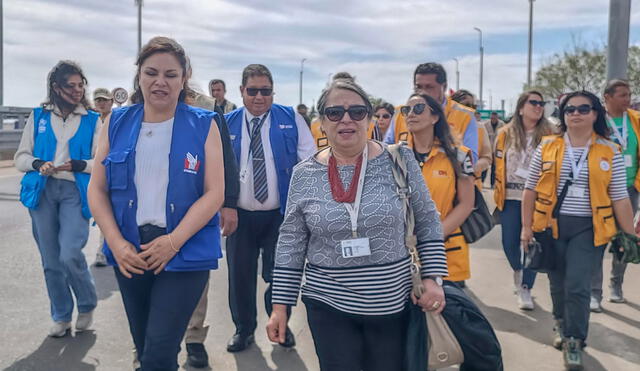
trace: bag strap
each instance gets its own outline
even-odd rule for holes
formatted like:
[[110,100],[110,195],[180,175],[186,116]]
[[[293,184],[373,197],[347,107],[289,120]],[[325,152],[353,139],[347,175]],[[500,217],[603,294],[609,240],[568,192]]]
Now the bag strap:
[[408,171],[407,164],[401,153],[401,147],[405,144],[401,143],[388,145],[387,147],[392,163],[392,171],[397,187],[397,193],[401,201],[405,223],[405,244],[411,258],[411,263],[412,291],[416,297],[420,297],[424,293],[424,289],[421,278],[421,264],[417,250],[417,237],[415,233],[415,217],[413,208],[411,204],[411,190],[408,179]]
[[563,187],[555,205],[552,211],[552,217],[557,220],[561,206],[568,192],[568,189],[572,182],[573,173],[571,172],[568,178]]

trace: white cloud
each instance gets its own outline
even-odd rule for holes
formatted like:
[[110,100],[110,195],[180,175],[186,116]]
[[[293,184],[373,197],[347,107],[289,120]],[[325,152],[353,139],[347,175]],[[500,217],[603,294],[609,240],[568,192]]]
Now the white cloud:
[[[449,85],[455,88],[455,78],[452,48],[457,48],[461,71],[460,86],[476,92],[478,84],[477,26],[483,29],[486,40],[499,40],[493,45],[486,45],[484,95],[488,104],[490,88],[495,108],[502,99],[515,100],[526,78],[526,42],[519,52],[499,53],[501,36],[526,35],[528,22],[528,2],[524,0],[450,1],[427,0],[383,1],[356,0],[344,1],[283,0],[279,1],[246,0],[242,1],[202,0],[146,0],[143,10],[143,41],[158,34],[177,38],[191,57],[194,73],[193,82],[205,89],[210,78],[223,78],[227,83],[228,97],[240,104],[238,89],[242,68],[249,63],[263,63],[271,69],[275,77],[276,102],[294,105],[298,102],[298,83],[300,60],[305,57],[304,102],[310,105],[326,83],[328,74],[343,70],[351,71],[370,94],[398,103],[403,102],[410,93],[412,73],[417,64],[429,60],[442,61],[449,73]],[[4,3],[5,105],[34,106],[44,98],[46,74],[59,59],[74,59],[84,67],[92,89],[99,86],[130,88],[135,71],[133,64],[137,45],[137,11],[133,1],[75,0],[23,0]],[[535,4],[535,32],[578,30],[584,27],[606,31],[587,36],[606,41],[608,0],[537,0]],[[534,66],[557,50],[535,49]],[[640,6],[632,8],[633,29],[640,21]],[[533,45],[540,45],[538,38]]]

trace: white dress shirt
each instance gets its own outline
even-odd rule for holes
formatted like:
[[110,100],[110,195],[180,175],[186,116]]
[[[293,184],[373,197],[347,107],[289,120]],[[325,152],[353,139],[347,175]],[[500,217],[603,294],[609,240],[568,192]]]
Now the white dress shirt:
[[[81,105],[77,105],[73,112],[69,114],[66,120],[62,119],[60,111],[58,107],[50,106],[45,107],[48,111],[54,109],[51,113],[51,126],[57,142],[54,158],[52,161],[54,166],[59,166],[70,160],[70,156],[68,142],[76,133],[79,127],[82,116],[87,114],[87,110]],[[16,169],[23,172],[33,171],[32,163],[37,158],[33,156],[34,142],[34,119],[32,111],[26,123],[18,150],[14,156],[14,161]],[[92,159],[85,160],[87,165],[83,171],[85,173],[91,173],[95,151],[97,147],[98,137],[101,125],[97,123],[95,128],[92,146]],[[52,177],[75,182],[75,178],[72,172],[68,171],[61,171],[51,175]]]
[[[266,211],[280,208],[280,204],[277,175],[273,153],[271,147],[269,132],[271,123],[271,118],[268,112],[260,131],[265,160],[268,196],[264,203],[260,203],[254,196],[253,171],[252,160],[249,154],[251,135],[247,128],[246,122],[248,122],[252,131],[253,125],[251,122],[255,117],[245,107],[242,126],[240,165],[240,190],[238,202],[238,207],[250,211]],[[295,115],[295,121],[298,133],[298,142],[297,153],[298,161],[303,160],[316,153],[316,147],[311,133],[303,117],[296,112]],[[262,120],[262,115],[258,117]]]

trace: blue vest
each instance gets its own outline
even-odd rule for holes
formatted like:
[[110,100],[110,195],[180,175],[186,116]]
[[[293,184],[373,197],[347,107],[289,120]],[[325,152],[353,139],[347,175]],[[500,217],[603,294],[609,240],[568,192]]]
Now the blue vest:
[[[57,141],[51,125],[51,111],[38,107],[33,110],[34,126],[34,138],[33,157],[45,161],[53,161],[55,156]],[[99,114],[90,110],[86,115],[82,116],[79,126],[75,134],[68,142],[70,156],[71,160],[92,160],[92,150],[94,133]],[[45,187],[48,177],[40,175],[39,171],[29,171],[24,176],[21,182],[21,188],[20,199],[23,205],[31,209],[37,209],[41,194]],[[87,192],[90,174],[82,172],[74,172],[75,183],[80,195],[83,217],[87,219],[91,218],[87,197]]]
[[[284,214],[290,181],[294,167],[298,161],[297,151],[298,143],[298,132],[293,108],[276,104],[272,104],[270,111],[270,124],[269,137],[275,163],[275,166],[278,179],[278,189],[281,213]],[[246,130],[244,107],[241,107],[225,115],[226,120],[228,125],[233,147],[237,162],[241,167],[241,146],[242,136]]]
[[[205,144],[209,131],[211,121],[217,114],[213,112],[178,103],[175,113],[169,158],[169,180],[166,201],[166,213],[167,233],[173,231],[184,217],[188,210],[204,193]],[[137,104],[131,106],[115,109],[111,115],[108,134],[110,149],[104,161],[108,189],[115,220],[124,238],[140,250],[140,239],[136,216],[138,204],[136,186],[134,181],[136,148],[144,112],[143,105]],[[217,269],[218,259],[222,257],[220,242],[219,217],[217,213],[205,226],[188,240],[166,266],[166,271],[193,271]],[[104,252],[110,264],[117,265],[105,240]]]

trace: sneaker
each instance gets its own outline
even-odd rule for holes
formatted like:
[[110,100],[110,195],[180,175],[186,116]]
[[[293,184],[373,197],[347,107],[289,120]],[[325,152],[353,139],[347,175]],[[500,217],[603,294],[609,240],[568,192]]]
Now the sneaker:
[[592,296],[590,300],[590,311],[596,313],[602,313],[603,311],[603,310],[600,303],[596,298]]
[[96,254],[95,263],[93,264],[97,267],[103,267],[107,266],[107,262],[106,257],[101,251],[98,251]]
[[63,322],[55,321],[52,327],[50,328],[48,336],[56,338],[63,337],[69,333],[71,328],[71,323],[69,322]]
[[81,332],[89,329],[93,322],[93,309],[92,311],[84,313],[79,313],[77,317],[76,322],[75,328],[77,332]]
[[626,299],[624,298],[621,286],[610,286],[610,291],[611,289],[610,296],[608,300],[608,301],[614,303],[625,303]]
[[197,368],[205,368],[209,366],[208,355],[204,346],[202,343],[187,343],[186,347],[188,355],[187,358],[187,364],[192,367]]
[[563,338],[562,331],[563,333],[562,324],[562,320],[556,320],[555,323],[553,330],[554,334],[552,342],[553,347],[561,351],[563,343]]
[[517,295],[519,292],[520,288],[522,285],[523,274],[522,270],[516,270],[518,271],[514,271],[513,275],[514,287],[514,291],[513,293]]
[[526,286],[522,286],[520,290],[519,289],[518,301],[518,305],[521,310],[532,310],[534,309],[534,305],[530,291]]
[[571,337],[564,342],[563,349],[564,362],[566,370],[575,371],[583,369],[582,358],[582,341]]

